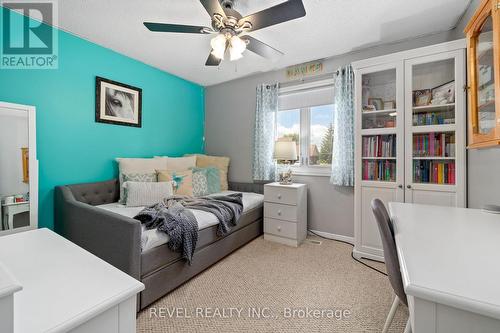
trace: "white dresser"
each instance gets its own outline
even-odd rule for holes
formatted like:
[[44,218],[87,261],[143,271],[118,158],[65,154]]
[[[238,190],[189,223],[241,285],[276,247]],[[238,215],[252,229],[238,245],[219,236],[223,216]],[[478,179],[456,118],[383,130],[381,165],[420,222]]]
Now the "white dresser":
[[297,247],[303,242],[307,235],[307,185],[303,184],[295,183],[291,185],[282,185],[278,183],[272,183],[264,185],[264,239],[277,242],[288,245]]
[[136,333],[136,294],[145,288],[143,284],[71,242],[47,229],[29,231],[0,237],[0,332],[5,333],[69,332],[76,333]]

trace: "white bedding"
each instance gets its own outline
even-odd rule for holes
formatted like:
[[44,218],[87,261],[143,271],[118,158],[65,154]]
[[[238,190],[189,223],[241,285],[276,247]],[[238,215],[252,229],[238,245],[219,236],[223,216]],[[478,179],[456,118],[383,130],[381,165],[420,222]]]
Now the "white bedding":
[[[147,230],[142,225],[141,246],[143,252],[161,245],[167,243],[169,239],[166,234],[155,229]],[[138,214],[145,207],[129,207],[116,203],[113,203],[96,206],[96,207],[128,217],[132,218]],[[211,213],[197,210],[191,210],[195,216],[198,223],[199,231],[217,224],[219,223],[215,215]],[[262,205],[265,197],[261,194],[247,192],[243,192],[243,212],[245,212]],[[213,194],[214,195],[237,193],[233,191],[224,191],[224,192]]]

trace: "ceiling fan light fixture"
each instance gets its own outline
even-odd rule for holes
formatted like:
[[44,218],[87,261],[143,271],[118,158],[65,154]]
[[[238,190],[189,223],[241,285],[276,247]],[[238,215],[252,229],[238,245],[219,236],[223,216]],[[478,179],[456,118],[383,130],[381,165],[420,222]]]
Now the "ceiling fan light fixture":
[[244,56],[242,54],[246,49],[246,42],[236,35],[231,37],[230,42],[230,46],[229,50],[230,54],[230,60],[233,61],[240,59]]
[[211,39],[211,43],[210,44],[213,50],[211,53],[217,58],[220,59],[224,59],[225,49],[226,51],[227,39],[225,35],[226,34],[218,34],[218,35]]

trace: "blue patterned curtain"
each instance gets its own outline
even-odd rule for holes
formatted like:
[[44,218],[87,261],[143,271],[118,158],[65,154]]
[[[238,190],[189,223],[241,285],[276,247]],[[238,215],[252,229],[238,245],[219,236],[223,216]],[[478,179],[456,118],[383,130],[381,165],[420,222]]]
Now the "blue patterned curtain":
[[274,141],[276,122],[276,114],[278,110],[278,83],[274,84],[265,84],[257,86],[256,113],[254,135],[253,177],[256,180],[264,181],[271,180],[275,180],[276,170],[276,165],[273,159]]
[[344,186],[354,186],[354,73],[351,65],[339,69],[335,78],[334,89],[334,102],[335,106],[334,117],[334,134],[332,166],[332,172],[330,182],[335,185]]

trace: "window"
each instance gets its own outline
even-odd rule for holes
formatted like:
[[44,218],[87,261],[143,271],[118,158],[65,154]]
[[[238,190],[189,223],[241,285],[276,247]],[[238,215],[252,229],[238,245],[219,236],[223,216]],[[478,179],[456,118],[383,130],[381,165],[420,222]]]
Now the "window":
[[315,175],[329,175],[332,159],[334,106],[332,102],[334,98],[333,93],[333,79],[329,78],[286,87],[281,87],[279,93],[279,106],[280,110],[277,115],[276,139],[293,141],[297,143],[298,160],[293,167],[296,174]]
[[333,118],[334,106],[331,104],[288,110],[280,110],[277,115],[277,125],[276,136],[277,140],[286,141],[284,140],[297,142],[297,150],[299,157],[294,166],[294,171],[299,174],[329,174],[332,157],[333,133]]

